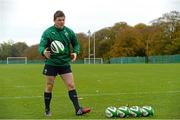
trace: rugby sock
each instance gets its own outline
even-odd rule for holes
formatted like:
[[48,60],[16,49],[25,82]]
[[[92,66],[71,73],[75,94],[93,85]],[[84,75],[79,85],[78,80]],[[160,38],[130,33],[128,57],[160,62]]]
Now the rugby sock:
[[44,92],[44,99],[45,105],[45,109],[48,109],[49,111],[50,107],[50,103],[52,95],[52,93],[50,93]]
[[80,108],[77,95],[76,90],[73,90],[69,91],[69,97],[71,100],[73,104],[76,111],[78,111]]

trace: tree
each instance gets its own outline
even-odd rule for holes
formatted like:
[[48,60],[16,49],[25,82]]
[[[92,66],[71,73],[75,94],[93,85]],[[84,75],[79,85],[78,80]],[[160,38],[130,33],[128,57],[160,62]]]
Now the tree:
[[133,27],[127,26],[127,27],[119,31],[116,35],[116,37],[113,45],[110,52],[111,57],[129,56],[141,56],[142,51],[144,48],[144,43],[143,45],[142,40],[143,40],[141,34],[135,29]]
[[116,22],[112,28],[112,31],[116,33],[116,32],[120,32],[119,31],[124,29],[129,25],[125,22],[118,22],[117,24]]
[[152,26],[159,30],[158,33],[155,33],[154,38],[154,40],[153,40],[156,46],[155,47],[154,54],[175,54],[180,53],[176,50],[179,50],[179,40],[180,22],[180,13],[176,11],[171,11],[170,13],[166,13],[161,17],[152,21]]
[[12,56],[15,57],[20,57],[24,55],[24,51],[28,48],[28,45],[24,42],[18,42],[12,45],[12,52],[13,50]]
[[99,58],[103,57],[104,59],[108,59],[109,57],[108,53],[110,50],[113,43],[114,37],[115,39],[115,34],[111,29],[110,27],[106,27],[108,28],[104,28],[94,33],[96,37],[96,57],[101,57]]
[[24,51],[24,57],[25,55],[28,59],[29,60],[40,60],[45,59],[39,54],[38,49],[38,45],[33,45],[29,47]]
[[13,41],[11,40],[7,41],[9,42],[5,42],[1,44],[0,45],[0,59],[4,60],[8,57],[13,55],[12,44],[13,46]]
[[149,41],[150,43],[150,38],[152,31],[150,27],[151,26],[148,26],[142,23],[140,23],[134,26],[134,27],[139,33],[140,35],[141,33],[142,39],[141,41],[143,48],[141,48],[141,53],[138,53],[139,56],[149,56],[150,50]]
[[172,12],[163,14],[163,16],[158,18],[158,19],[153,20],[152,23],[153,25],[157,25],[164,24],[165,28],[165,32],[169,33],[170,32],[175,32],[176,28],[176,27],[180,22],[180,13],[176,11],[170,11]]
[[78,59],[82,59],[88,56],[88,36],[86,34],[82,33],[78,33],[77,35],[80,45],[80,54],[78,55]]

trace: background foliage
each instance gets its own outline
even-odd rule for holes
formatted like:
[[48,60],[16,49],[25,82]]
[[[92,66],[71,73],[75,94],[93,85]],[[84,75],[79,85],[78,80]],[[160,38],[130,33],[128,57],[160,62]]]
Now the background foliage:
[[[176,11],[171,11],[171,12],[163,14],[162,17],[152,20],[150,25],[145,25],[147,24],[140,23],[134,26],[130,26],[125,22],[119,22],[114,24],[114,26],[110,27],[103,28],[95,32],[90,36],[91,40],[91,44],[93,45],[94,34],[95,35],[96,41],[96,57],[103,58],[107,60],[113,57],[139,56],[162,55],[167,55],[180,54],[180,13]],[[10,56],[16,57],[17,56],[27,56],[29,60],[38,60],[43,59],[39,54],[37,50],[38,45],[29,46],[23,42],[14,43],[10,40],[0,44],[0,59],[3,60]],[[77,33],[81,47],[81,51],[78,59],[82,59],[88,56],[88,44],[89,36],[84,33]],[[93,47],[91,47],[91,53],[93,53]]]

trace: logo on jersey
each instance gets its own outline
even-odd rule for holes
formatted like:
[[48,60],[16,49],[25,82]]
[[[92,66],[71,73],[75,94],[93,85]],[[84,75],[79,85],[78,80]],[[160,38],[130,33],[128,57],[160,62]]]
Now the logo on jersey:
[[51,33],[55,35],[55,32],[51,32]]
[[69,34],[68,33],[65,29],[64,32],[64,33],[67,38]]

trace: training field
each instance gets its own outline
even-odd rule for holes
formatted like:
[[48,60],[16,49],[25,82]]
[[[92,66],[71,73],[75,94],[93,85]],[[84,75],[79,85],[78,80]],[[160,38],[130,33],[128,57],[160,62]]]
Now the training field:
[[[155,115],[152,117],[146,117],[149,119],[173,119],[180,119],[180,64],[114,64],[110,65],[106,64],[100,65],[80,65],[76,64],[71,66],[73,70],[75,79],[76,87],[79,96],[79,100],[82,106],[87,106],[91,108],[92,112],[86,115],[82,116],[75,116],[73,106],[70,100],[66,89],[62,80],[58,76],[55,82],[52,101],[51,103],[52,119],[58,118],[61,119],[106,119],[104,112],[106,107],[111,106],[119,107],[128,104],[131,106],[134,105],[142,106],[145,105],[151,105],[155,110]],[[43,65],[37,64],[30,64],[26,65],[0,65],[0,119],[8,118],[23,119],[27,118],[34,119],[44,119],[44,111],[43,94],[45,81],[42,72]]]

